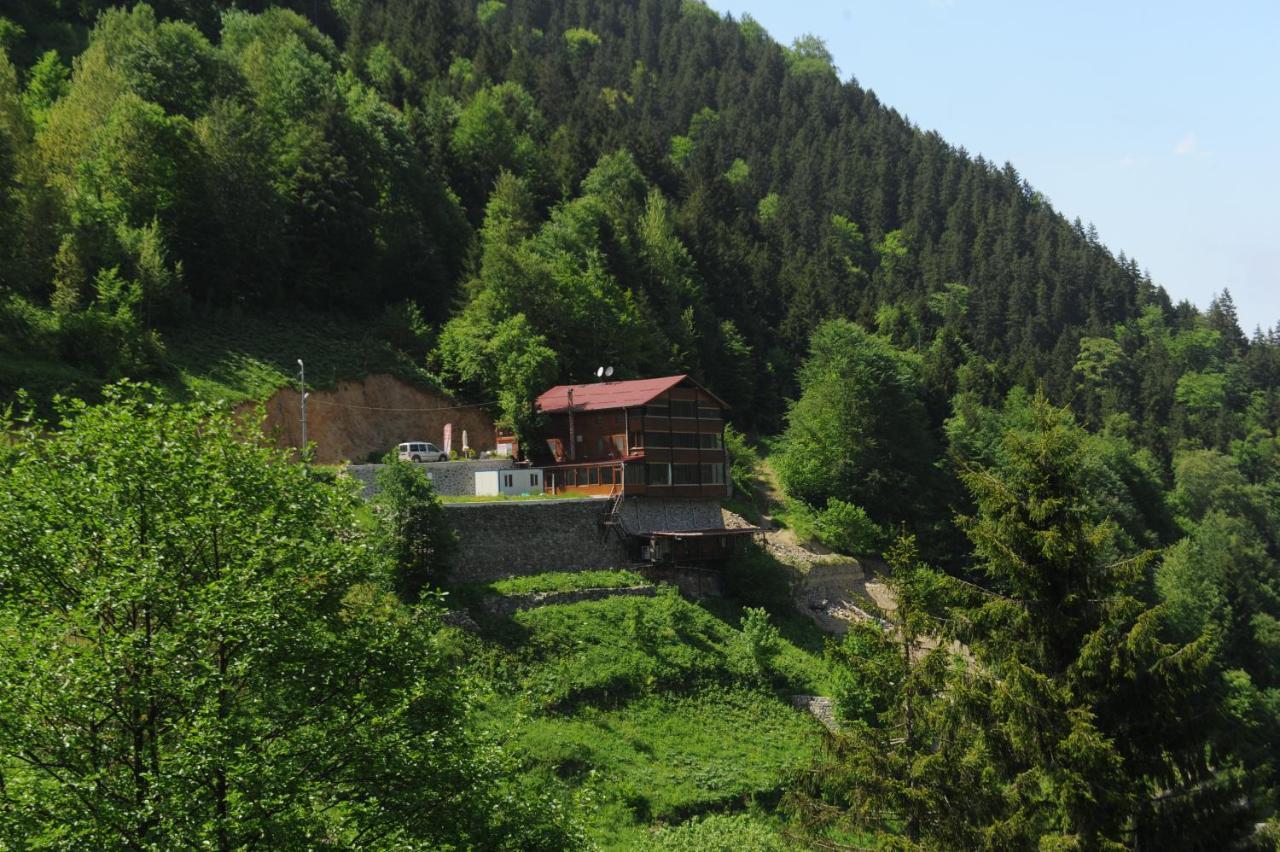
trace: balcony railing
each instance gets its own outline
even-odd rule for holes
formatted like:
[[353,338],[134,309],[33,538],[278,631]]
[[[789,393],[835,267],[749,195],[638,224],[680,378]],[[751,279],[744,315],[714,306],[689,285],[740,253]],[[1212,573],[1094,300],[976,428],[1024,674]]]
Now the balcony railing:
[[554,494],[573,491],[591,494],[608,494],[617,486],[623,486],[623,465],[621,461],[611,460],[607,461],[561,464],[544,469],[544,490],[548,493]]

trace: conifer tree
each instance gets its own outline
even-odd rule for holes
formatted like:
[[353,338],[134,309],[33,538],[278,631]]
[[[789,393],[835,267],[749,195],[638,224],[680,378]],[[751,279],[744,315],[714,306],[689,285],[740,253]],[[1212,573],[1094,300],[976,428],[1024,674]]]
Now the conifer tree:
[[985,577],[984,587],[955,609],[956,634],[974,654],[975,666],[953,685],[957,708],[971,725],[987,721],[988,732],[974,743],[1004,786],[1002,806],[982,825],[981,836],[992,845],[1033,843],[1046,837],[1090,847],[1119,844],[1137,791],[1114,740],[1099,725],[1099,695],[1089,695],[1086,684],[1111,662],[1112,642],[1126,635],[1143,610],[1135,595],[1145,559],[1121,550],[1119,528],[1111,519],[1098,516],[1084,473],[1085,432],[1040,395],[1031,402],[1031,427],[1007,432],[993,468],[969,468],[961,474],[977,505],[976,515],[963,523]]
[[805,830],[815,835],[835,829],[857,833],[871,831],[887,848],[902,844],[927,846],[953,835],[956,825],[947,812],[949,793],[970,782],[961,766],[942,766],[949,753],[935,747],[945,715],[936,697],[954,660],[951,647],[940,647],[934,639],[941,625],[937,617],[949,584],[947,578],[920,560],[914,537],[902,536],[885,554],[890,573],[887,582],[896,605],[885,613],[885,622],[862,621],[855,623],[842,641],[828,646],[828,656],[838,673],[837,708],[843,726],[832,738],[830,755],[806,777],[788,800]]

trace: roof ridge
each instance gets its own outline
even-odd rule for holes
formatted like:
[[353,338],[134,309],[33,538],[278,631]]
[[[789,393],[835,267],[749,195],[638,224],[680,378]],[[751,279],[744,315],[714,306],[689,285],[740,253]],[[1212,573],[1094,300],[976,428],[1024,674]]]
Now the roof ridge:
[[624,408],[645,404],[660,394],[685,381],[693,381],[687,373],[664,376],[607,382],[556,385],[543,393],[536,400],[536,410],[546,413],[569,411],[569,394],[574,396],[572,407],[575,412]]

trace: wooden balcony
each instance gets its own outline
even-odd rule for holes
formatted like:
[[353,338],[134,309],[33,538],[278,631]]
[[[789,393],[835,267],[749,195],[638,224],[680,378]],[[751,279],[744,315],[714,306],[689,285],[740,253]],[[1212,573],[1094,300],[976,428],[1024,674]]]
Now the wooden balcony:
[[545,492],[549,494],[578,493],[587,496],[606,496],[623,485],[623,462],[619,460],[559,464],[544,468],[543,482]]

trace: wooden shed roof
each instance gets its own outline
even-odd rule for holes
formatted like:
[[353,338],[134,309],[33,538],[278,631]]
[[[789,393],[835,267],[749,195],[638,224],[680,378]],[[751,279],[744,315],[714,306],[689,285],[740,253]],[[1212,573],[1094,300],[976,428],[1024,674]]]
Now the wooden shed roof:
[[[643,405],[665,392],[685,382],[701,387],[686,374],[672,376],[624,381],[555,386],[538,397],[535,404],[539,413],[561,413],[569,410],[569,390],[573,392],[573,412],[587,412],[617,409]],[[703,389],[723,407],[727,407],[721,400]]]

